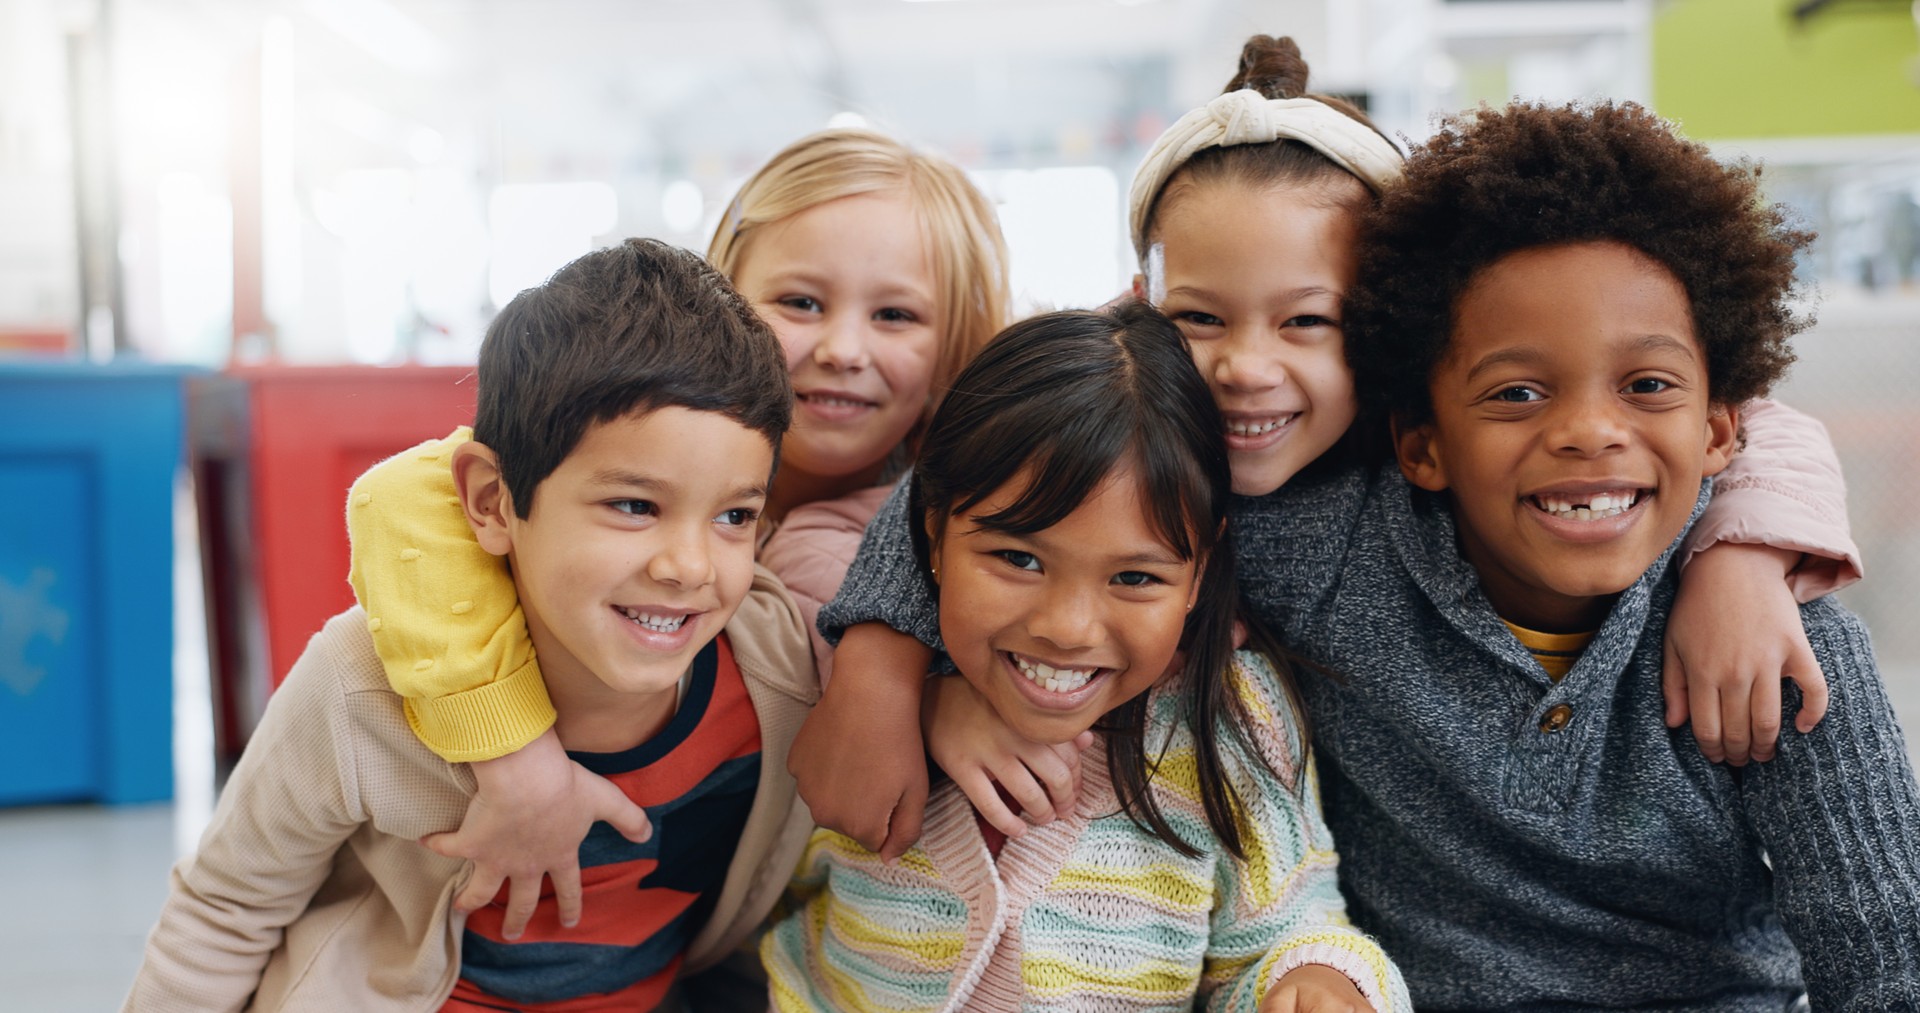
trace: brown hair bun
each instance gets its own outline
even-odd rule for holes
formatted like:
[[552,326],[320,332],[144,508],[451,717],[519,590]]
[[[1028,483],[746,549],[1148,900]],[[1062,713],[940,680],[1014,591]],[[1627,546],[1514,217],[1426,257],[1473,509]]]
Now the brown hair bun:
[[1250,88],[1269,99],[1286,99],[1302,97],[1307,93],[1309,67],[1292,37],[1282,36],[1254,35],[1243,45],[1238,72],[1225,88],[1226,93]]

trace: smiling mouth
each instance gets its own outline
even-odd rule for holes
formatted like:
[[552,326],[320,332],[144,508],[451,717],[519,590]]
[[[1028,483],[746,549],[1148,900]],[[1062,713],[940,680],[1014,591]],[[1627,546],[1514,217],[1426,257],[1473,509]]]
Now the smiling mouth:
[[1284,427],[1294,421],[1301,413],[1296,412],[1258,418],[1236,419],[1227,420],[1226,435],[1245,438],[1262,436]]
[[1608,519],[1625,513],[1653,494],[1651,489],[1627,488],[1592,494],[1536,494],[1525,498],[1536,509],[1556,519],[1580,522]]
[[1083,687],[1104,670],[1097,667],[1075,668],[1054,666],[1011,652],[1007,653],[1018,671],[1031,682],[1043,689],[1058,693],[1070,693]]
[[818,394],[796,393],[796,399],[821,407],[846,409],[853,408],[877,408],[879,403],[870,401],[825,394]]
[[656,633],[670,633],[678,631],[691,615],[686,613],[675,615],[663,615],[627,607],[616,606],[615,611],[623,615],[630,622]]

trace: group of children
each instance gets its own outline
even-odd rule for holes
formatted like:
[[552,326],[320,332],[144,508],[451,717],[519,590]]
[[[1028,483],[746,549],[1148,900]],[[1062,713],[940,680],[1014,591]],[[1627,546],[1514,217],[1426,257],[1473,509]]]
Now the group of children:
[[126,1008],[482,1010],[1232,1010],[1920,1008],[1920,796],[1861,624],[1825,595],[1858,575],[1831,450],[1817,424],[1760,398],[1791,360],[1793,259],[1809,240],[1760,200],[1752,169],[1725,166],[1635,105],[1513,106],[1455,117],[1407,159],[1353,107],[1306,91],[1306,67],[1291,41],[1255,36],[1225,93],[1174,123],[1135,176],[1129,218],[1142,272],[1118,305],[1007,322],[1006,255],[989,205],[954,166],[865,131],[827,130],[787,148],[742,187],[702,259],[641,239],[585,256],[514,299],[487,329],[474,424],[375,466],[348,495],[357,606],[326,624],[273,699],[195,855],[182,861]]

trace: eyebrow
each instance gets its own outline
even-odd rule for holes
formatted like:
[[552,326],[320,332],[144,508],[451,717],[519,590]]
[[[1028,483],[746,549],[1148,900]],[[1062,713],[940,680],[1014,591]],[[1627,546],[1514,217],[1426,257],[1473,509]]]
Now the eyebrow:
[[[640,473],[617,468],[605,468],[594,473],[590,479],[595,485],[635,489],[659,494],[673,491],[673,485]],[[753,483],[738,487],[723,499],[764,498],[768,495],[767,483]]]
[[[1465,379],[1471,381],[1480,374],[1497,366],[1509,364],[1529,365],[1540,362],[1545,356],[1540,350],[1532,346],[1518,346],[1504,349],[1491,353],[1478,361],[1468,370]],[[1655,333],[1642,336],[1634,340],[1629,347],[1630,351],[1638,353],[1653,352],[1676,352],[1692,360],[1697,358],[1695,350],[1686,343],[1669,335]]]
[[[1109,565],[1118,566],[1158,565],[1163,566],[1182,566],[1188,561],[1169,549],[1136,552],[1107,560]],[[974,525],[973,531],[963,533],[973,535],[990,534],[1026,542],[1044,550],[1050,547],[1051,540],[1044,537],[1045,531],[1024,533],[1013,532],[981,525],[976,517],[968,516]]]
[[[825,276],[814,272],[811,268],[802,266],[769,273],[764,282],[771,285],[800,284],[823,288],[828,287]],[[935,299],[930,290],[924,290],[909,284],[894,283],[875,290],[872,295],[882,299],[895,298],[909,298],[930,301]]]
[[[1294,301],[1316,296],[1323,295],[1338,299],[1342,298],[1341,293],[1324,286],[1313,285],[1300,287],[1280,293],[1282,300]],[[1166,297],[1179,294],[1206,299],[1217,299],[1221,298],[1217,292],[1203,287],[1190,285],[1182,285],[1167,289]]]

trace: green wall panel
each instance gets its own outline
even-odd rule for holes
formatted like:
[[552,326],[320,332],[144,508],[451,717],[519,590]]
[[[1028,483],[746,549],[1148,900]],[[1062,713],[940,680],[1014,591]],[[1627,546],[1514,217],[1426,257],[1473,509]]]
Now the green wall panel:
[[1653,25],[1653,92],[1657,111],[1677,121],[1694,139],[1920,133],[1920,84],[1916,84],[1916,66],[1920,64],[1920,39],[1909,4],[1865,0],[1841,0],[1802,26],[1792,22],[1789,0],[1673,0],[1660,6]]

